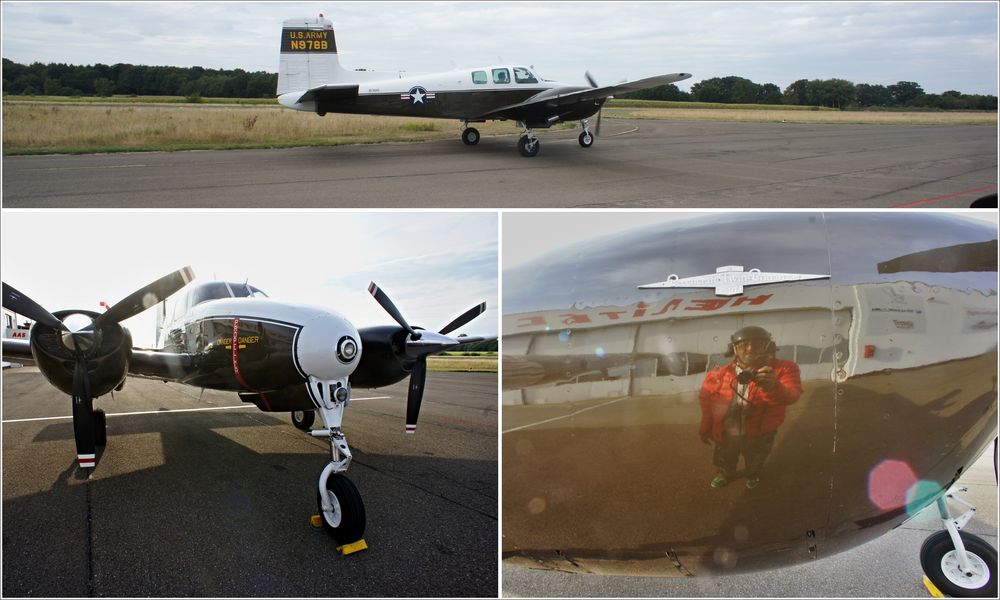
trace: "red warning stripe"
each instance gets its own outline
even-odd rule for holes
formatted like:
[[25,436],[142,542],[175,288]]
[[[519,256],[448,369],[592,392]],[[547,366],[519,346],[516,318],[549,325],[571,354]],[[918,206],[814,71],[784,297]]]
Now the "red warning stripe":
[[232,364],[234,375],[238,383],[246,389],[259,394],[267,410],[270,412],[271,408],[265,394],[259,392],[250,386],[243,377],[240,371],[238,356],[239,342],[238,344],[239,325],[240,321],[239,317],[234,317],[232,340]]

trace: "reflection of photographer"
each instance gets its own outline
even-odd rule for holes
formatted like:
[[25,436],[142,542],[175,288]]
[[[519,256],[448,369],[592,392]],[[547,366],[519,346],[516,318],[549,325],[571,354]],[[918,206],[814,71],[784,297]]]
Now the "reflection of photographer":
[[777,348],[768,331],[760,327],[748,326],[733,333],[725,356],[734,356],[733,362],[707,373],[699,394],[702,416],[699,434],[703,444],[714,443],[713,463],[718,472],[711,483],[712,487],[723,487],[734,477],[739,458],[742,453],[747,478],[746,487],[752,489],[759,485],[759,474],[772,448],[777,429],[785,419],[785,406],[796,402],[802,393],[799,369],[794,362],[777,359],[775,355]]

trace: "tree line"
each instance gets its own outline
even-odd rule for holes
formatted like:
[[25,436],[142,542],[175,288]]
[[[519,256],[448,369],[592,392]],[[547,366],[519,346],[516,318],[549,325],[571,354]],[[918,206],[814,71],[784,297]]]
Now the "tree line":
[[278,75],[260,71],[248,72],[241,69],[229,70],[122,64],[108,65],[100,64],[81,66],[59,63],[22,65],[3,58],[3,94],[74,96],[95,96],[130,95],[245,98],[274,98]]
[[773,83],[759,84],[742,77],[731,76],[727,77],[715,77],[693,84],[690,92],[684,92],[672,84],[625,94],[618,97],[642,100],[666,100],[700,102],[719,102],[729,104],[773,104],[815,106],[844,109],[855,108],[931,108],[945,110],[997,110],[997,97],[963,93],[953,90],[938,94],[927,94],[918,82],[901,81],[892,85],[853,83],[844,79],[799,79],[783,90]]
[[[94,96],[128,95],[245,98],[273,98],[277,83],[277,74],[259,71],[227,70],[122,64],[82,66],[59,63],[22,65],[5,58],[3,62],[3,93],[21,95]],[[618,97],[636,99],[748,104],[820,106],[841,109],[864,108],[925,108],[949,110],[998,110],[997,95],[971,95],[952,90],[937,94],[927,94],[918,83],[903,81],[890,85],[855,83],[842,79],[811,80],[799,79],[783,89],[772,83],[758,84],[741,76],[714,77],[694,84],[688,93],[672,84],[625,94]]]

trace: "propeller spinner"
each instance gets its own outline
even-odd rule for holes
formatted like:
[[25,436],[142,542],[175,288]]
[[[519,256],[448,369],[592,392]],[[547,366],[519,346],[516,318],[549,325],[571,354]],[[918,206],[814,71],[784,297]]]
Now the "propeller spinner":
[[407,414],[405,428],[406,433],[414,433],[419,414],[424,388],[427,367],[426,360],[429,355],[439,353],[466,342],[446,335],[460,328],[484,312],[486,307],[485,302],[469,309],[451,321],[437,332],[416,329],[410,326],[389,297],[373,281],[369,286],[369,291],[374,298],[399,325],[410,334],[406,339],[404,351],[407,356],[415,361],[411,371],[407,402]]

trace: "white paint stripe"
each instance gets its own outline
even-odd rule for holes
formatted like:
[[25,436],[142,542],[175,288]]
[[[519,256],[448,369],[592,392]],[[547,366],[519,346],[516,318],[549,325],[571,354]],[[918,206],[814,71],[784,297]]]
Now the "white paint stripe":
[[96,459],[96,454],[78,454],[78,458],[81,460],[86,460],[88,459],[92,460]]
[[[221,410],[258,408],[252,404],[245,405],[216,407],[212,407],[191,409],[176,409],[119,413],[106,413],[106,417],[142,415],[153,414],[163,414],[189,412],[196,412]],[[72,415],[66,416],[2,420],[2,424],[40,421],[61,420],[72,420]],[[388,396],[379,396],[381,397],[357,398],[352,398],[351,401],[371,400],[380,399],[388,399],[392,397]]]
[[610,134],[605,135],[604,137],[612,137],[624,135],[637,131],[640,129],[638,127],[634,127],[633,129],[618,133]]
[[585,412],[613,404],[628,399],[628,397],[623,397],[597,405],[581,409],[572,413],[544,420],[505,430],[501,433],[509,433],[552,422],[563,419],[570,418]]

